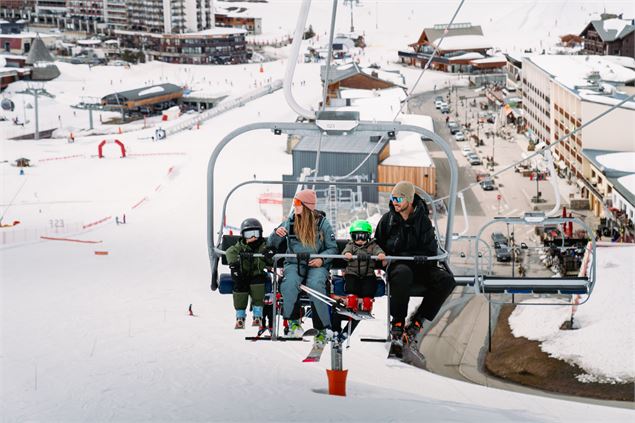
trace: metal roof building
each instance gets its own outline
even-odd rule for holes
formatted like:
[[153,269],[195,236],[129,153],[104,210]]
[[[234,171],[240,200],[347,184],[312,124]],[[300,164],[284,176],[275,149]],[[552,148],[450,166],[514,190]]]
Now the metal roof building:
[[145,106],[146,107],[163,103],[167,105],[172,105],[176,104],[176,100],[180,99],[183,95],[183,89],[176,85],[168,83],[158,85],[113,93],[102,97],[101,104],[107,107],[119,109],[132,109]]
[[[372,152],[370,158],[353,175],[365,176],[368,182],[377,181],[377,169],[380,162],[388,156],[388,140],[384,139],[380,141],[378,137],[372,137],[353,135],[346,136],[323,136],[321,140],[320,155],[319,176],[341,176],[346,175],[354,169]],[[314,168],[317,154],[318,145],[320,141],[319,137],[303,137],[292,150],[293,170],[292,175],[283,175],[284,180],[297,180],[301,174],[303,168]],[[377,203],[379,198],[377,188],[363,187],[362,192],[363,201]],[[295,186],[291,185],[284,185],[283,195],[286,199],[294,196]],[[340,187],[343,189],[358,189],[355,185]]]

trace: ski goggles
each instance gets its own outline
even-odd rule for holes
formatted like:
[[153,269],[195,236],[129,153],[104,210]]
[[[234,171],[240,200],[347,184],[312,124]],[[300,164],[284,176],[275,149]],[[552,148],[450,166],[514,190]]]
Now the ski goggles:
[[405,199],[404,197],[392,196],[390,198],[391,202],[395,202],[399,204],[401,204]]
[[354,241],[366,241],[370,239],[370,234],[366,232],[353,232],[349,235],[351,235],[351,239]]
[[243,238],[245,239],[249,239],[253,237],[260,238],[261,234],[261,231],[258,229],[254,229],[252,230],[245,230],[242,234]]

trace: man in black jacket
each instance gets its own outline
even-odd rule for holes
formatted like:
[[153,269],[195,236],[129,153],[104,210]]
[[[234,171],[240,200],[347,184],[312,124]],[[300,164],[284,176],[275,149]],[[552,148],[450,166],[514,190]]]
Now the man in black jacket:
[[[402,337],[405,329],[407,336],[414,336],[419,330],[424,319],[432,321],[455,286],[455,281],[451,273],[439,267],[437,261],[425,261],[420,256],[436,256],[438,247],[434,229],[428,215],[428,210],[424,201],[416,194],[414,185],[406,180],[396,184],[391,193],[390,211],[383,215],[376,228],[375,237],[379,246],[390,256],[414,256],[419,258],[414,261],[395,261],[390,263],[387,270],[390,287],[390,309],[392,317],[392,335],[394,340]],[[412,285],[422,284],[425,288],[423,300],[413,315],[409,325],[404,329]]]

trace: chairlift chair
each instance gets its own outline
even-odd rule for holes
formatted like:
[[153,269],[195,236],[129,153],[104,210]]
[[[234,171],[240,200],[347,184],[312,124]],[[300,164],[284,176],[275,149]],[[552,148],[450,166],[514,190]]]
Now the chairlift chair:
[[[475,262],[476,286],[477,292],[485,294],[538,294],[549,297],[561,295],[583,295],[587,297],[578,304],[583,304],[590,298],[596,279],[596,245],[593,231],[587,224],[577,217],[548,217],[542,212],[528,212],[520,217],[499,217],[495,218],[481,227],[476,236],[480,239],[484,231],[490,226],[497,223],[504,223],[513,225],[540,226],[553,224],[557,225],[570,222],[575,222],[584,228],[589,236],[590,242],[590,264],[586,276],[576,277],[561,276],[548,278],[544,277],[508,277],[487,275],[482,273],[480,259],[477,255]],[[551,305],[554,303],[531,303],[543,305]],[[504,303],[506,301],[495,301]]]
[[[445,264],[449,271],[449,261],[452,244],[452,232],[458,180],[458,167],[450,147],[439,135],[418,126],[404,125],[398,122],[368,122],[358,121],[358,113],[329,111],[318,114],[315,122],[290,123],[268,122],[252,123],[239,128],[226,135],[215,148],[209,160],[207,178],[207,229],[208,252],[212,272],[211,281],[211,290],[218,290],[218,269],[219,261],[225,252],[222,248],[223,232],[223,225],[227,203],[230,195],[239,187],[249,183],[276,184],[299,184],[294,181],[267,181],[253,180],[242,183],[233,188],[225,199],[215,242],[214,237],[214,172],[217,159],[227,144],[239,136],[250,131],[266,129],[277,135],[285,134],[290,135],[311,136],[346,135],[352,133],[374,136],[384,136],[391,138],[400,131],[417,133],[425,139],[431,140],[442,148],[448,159],[450,170],[450,179],[447,220],[444,237],[439,239],[444,239],[443,245],[439,245],[439,254],[428,258]],[[274,327],[272,339],[276,339],[277,333],[278,307],[274,301]],[[322,183],[328,185],[348,185],[355,184],[350,181],[340,182],[336,181],[320,182],[310,182],[316,185]],[[435,203],[428,194],[418,189],[419,194],[431,204]],[[345,258],[340,255],[329,256],[321,255],[311,255],[312,258]],[[360,182],[356,184],[373,186],[392,185],[370,182]],[[414,257],[386,257],[390,260],[414,260]],[[276,254],[273,261],[287,257],[294,257],[294,255]],[[272,290],[277,293],[279,280],[274,277]],[[431,207],[435,224],[437,220],[436,207]],[[385,292],[389,296],[389,285]]]

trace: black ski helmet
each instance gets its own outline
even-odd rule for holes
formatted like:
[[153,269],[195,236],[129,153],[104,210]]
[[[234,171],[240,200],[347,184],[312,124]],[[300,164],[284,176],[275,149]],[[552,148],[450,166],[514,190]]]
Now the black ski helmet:
[[252,230],[256,229],[260,231],[262,237],[262,234],[263,228],[261,223],[257,219],[253,218],[247,218],[241,223],[240,230],[241,236],[243,235],[244,231],[248,230]]

